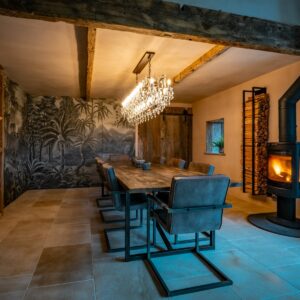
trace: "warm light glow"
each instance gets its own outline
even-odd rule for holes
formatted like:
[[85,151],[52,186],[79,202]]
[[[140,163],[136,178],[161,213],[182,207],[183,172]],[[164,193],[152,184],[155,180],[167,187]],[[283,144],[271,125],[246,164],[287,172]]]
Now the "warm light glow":
[[166,106],[170,105],[170,101],[174,98],[174,94],[170,79],[168,79],[164,76],[158,79],[149,76],[139,83],[125,99],[122,103],[122,107],[121,111],[124,117],[132,124],[139,124],[149,120],[150,119],[155,117],[159,114],[164,110]]
[[132,91],[125,99],[122,103],[123,108],[124,107],[128,106],[131,101],[135,98],[142,86],[142,83],[139,83]]
[[281,155],[271,155],[269,156],[268,167],[268,178],[275,181],[282,182],[287,182],[287,183],[291,182],[292,174],[292,164],[291,166],[292,161],[291,156]]

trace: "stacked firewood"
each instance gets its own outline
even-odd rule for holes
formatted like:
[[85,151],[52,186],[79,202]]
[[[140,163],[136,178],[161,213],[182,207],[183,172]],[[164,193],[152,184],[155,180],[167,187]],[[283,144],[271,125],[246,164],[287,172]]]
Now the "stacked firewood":
[[[245,107],[245,141],[244,139],[245,147],[245,191],[257,195],[266,194],[267,186],[267,150],[268,134],[269,102],[269,96],[266,94],[255,95],[254,104],[255,109],[253,114],[253,104],[252,97],[250,97],[246,100]],[[252,149],[254,146],[254,169],[253,171],[252,156]],[[253,121],[254,123],[254,133],[253,130]],[[252,186],[254,186],[254,191],[253,193]],[[254,173],[254,182],[253,179],[253,175]]]

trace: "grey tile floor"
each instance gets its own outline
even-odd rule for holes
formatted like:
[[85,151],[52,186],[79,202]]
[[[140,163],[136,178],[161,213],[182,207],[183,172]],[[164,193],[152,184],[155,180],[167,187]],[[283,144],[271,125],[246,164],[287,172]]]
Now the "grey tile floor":
[[[6,208],[4,214],[0,219],[0,300],[34,300],[38,299],[49,300],[82,300],[163,299],[158,288],[153,281],[143,261],[124,263],[122,253],[107,253],[103,231],[106,228],[121,225],[117,224],[106,225],[102,223],[95,200],[99,196],[97,188],[44,190],[28,191]],[[285,237],[266,232],[254,227],[247,222],[246,217],[249,213],[273,211],[276,204],[270,199],[262,197],[252,198],[236,189],[232,189],[228,196],[228,202],[233,202],[233,208],[225,211],[222,229],[217,232],[217,247],[215,251],[205,251],[204,254],[229,276],[234,282],[232,286],[175,297],[173,299],[223,299],[227,300],[244,299],[300,300],[300,239]],[[187,283],[205,282],[212,279],[212,275],[199,264],[191,254],[155,260],[161,272],[168,275],[170,286],[181,286]],[[112,236],[115,243],[122,242],[122,233]],[[137,234],[140,239],[141,235],[140,229]]]

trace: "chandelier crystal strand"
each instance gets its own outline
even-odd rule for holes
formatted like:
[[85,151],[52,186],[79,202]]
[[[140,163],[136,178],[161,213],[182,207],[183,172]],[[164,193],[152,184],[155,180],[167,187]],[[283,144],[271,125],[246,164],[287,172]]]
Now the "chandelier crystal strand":
[[123,116],[127,119],[130,124],[135,125],[145,122],[155,117],[159,114],[164,110],[166,106],[170,105],[170,101],[174,98],[174,94],[173,89],[171,85],[171,80],[166,78],[166,76],[162,76],[158,79],[151,77],[151,60],[149,63],[149,72],[148,77],[141,81],[137,85],[127,97],[123,100],[121,111]]

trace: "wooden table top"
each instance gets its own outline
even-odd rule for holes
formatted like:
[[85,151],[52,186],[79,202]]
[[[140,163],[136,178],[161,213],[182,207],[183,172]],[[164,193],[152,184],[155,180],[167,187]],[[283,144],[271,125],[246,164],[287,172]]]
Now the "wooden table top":
[[119,163],[112,163],[113,168],[114,167],[116,175],[120,183],[126,190],[130,190],[132,192],[144,192],[151,191],[166,190],[171,187],[172,178],[175,176],[190,176],[203,175],[203,173],[181,169],[173,167],[164,166],[157,164],[152,164],[151,169],[149,170],[144,170],[140,168],[137,168],[130,164],[126,163]]
[[[146,192],[155,191],[166,190],[170,189],[173,176],[191,176],[204,175],[203,173],[181,169],[174,167],[164,166],[166,165],[152,164],[152,165],[150,170],[144,170],[140,168],[137,168],[129,162],[111,162],[110,164],[114,167],[116,175],[121,185],[127,190],[131,192]],[[242,186],[242,182],[235,182],[231,181],[230,187],[238,187]]]

